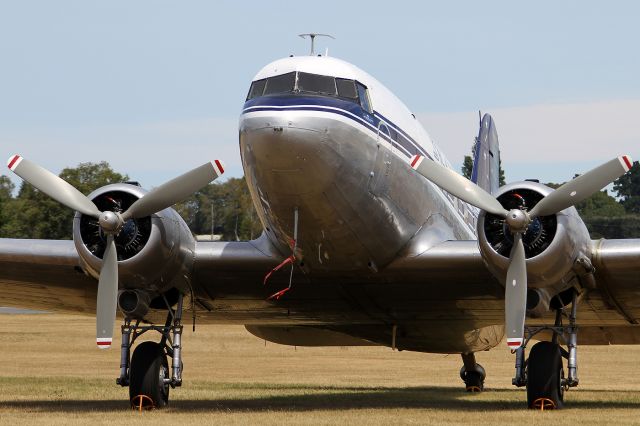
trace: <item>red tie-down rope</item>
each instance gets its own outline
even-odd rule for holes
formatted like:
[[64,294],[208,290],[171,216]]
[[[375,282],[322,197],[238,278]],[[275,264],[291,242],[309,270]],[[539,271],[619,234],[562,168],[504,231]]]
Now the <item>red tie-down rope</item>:
[[291,289],[292,285],[293,269],[294,271],[295,254],[297,246],[298,232],[298,211],[297,207],[294,211],[294,238],[290,240],[290,245],[292,250],[292,254],[273,269],[268,273],[266,275],[263,281],[263,285],[266,285],[267,281],[273,273],[279,270],[288,264],[291,264],[292,266],[290,275],[289,286],[273,294],[266,299],[271,300],[273,299],[278,300],[287,292]]
[[[292,247],[293,253],[264,276],[263,285],[266,285],[268,280],[271,276],[274,273],[281,269],[288,264],[292,264],[292,273],[293,271],[293,264],[295,261],[295,252],[296,242],[292,239],[290,243]],[[268,300],[274,299],[278,300],[288,291],[291,289],[292,281],[291,278],[288,287],[273,294],[266,299]]]

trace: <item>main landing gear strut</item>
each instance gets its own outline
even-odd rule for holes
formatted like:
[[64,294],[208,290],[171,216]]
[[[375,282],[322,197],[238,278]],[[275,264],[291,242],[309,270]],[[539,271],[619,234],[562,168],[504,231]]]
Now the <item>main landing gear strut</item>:
[[[577,304],[577,293],[574,293],[569,318],[569,324],[565,326],[562,322],[563,309],[556,310],[555,326],[525,327],[525,334],[526,338],[524,344],[516,350],[515,376],[512,380],[512,384],[519,387],[526,386],[528,407],[544,410],[549,409],[562,408],[564,392],[570,388],[578,385],[579,381],[577,374],[577,328],[576,324]],[[535,344],[531,349],[528,360],[525,360],[525,349],[530,340],[537,334],[544,330],[552,331],[552,341],[542,341]],[[567,359],[567,376],[565,379],[562,358]],[[558,343],[559,339],[565,344],[566,350]]]
[[[126,318],[122,327],[120,377],[116,379],[116,383],[124,387],[129,386],[130,401],[133,407],[141,409],[159,408],[168,405],[169,389],[181,386],[183,366],[181,355],[181,337],[183,329],[182,320],[183,296],[180,294],[176,309],[169,308],[167,318],[164,326],[147,325],[140,325],[140,320],[136,320],[133,325],[131,318]],[[140,343],[130,358],[130,350],[134,343],[140,336],[149,331],[158,331],[162,336],[159,343],[148,341]],[[173,360],[169,371],[167,356]]]

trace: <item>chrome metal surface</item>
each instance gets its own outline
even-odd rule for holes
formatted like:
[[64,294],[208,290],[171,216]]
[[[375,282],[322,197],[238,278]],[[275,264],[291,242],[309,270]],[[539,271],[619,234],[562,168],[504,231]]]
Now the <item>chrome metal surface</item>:
[[[134,256],[125,260],[119,259],[118,266],[119,288],[136,289],[144,289],[154,292],[163,292],[174,286],[185,291],[190,287],[187,280],[191,270],[195,245],[195,240],[185,223],[173,209],[165,209],[151,216],[151,232],[145,246]],[[83,242],[80,232],[80,224],[81,214],[76,213],[73,231],[74,243],[82,261],[82,267],[90,274],[98,278],[102,265],[102,260],[95,256]],[[101,188],[89,194],[88,199],[94,199],[103,194],[113,191],[122,191],[133,195],[138,198],[143,197],[146,191],[139,187],[126,184],[113,184]],[[110,219],[118,213],[113,213],[107,217]]]

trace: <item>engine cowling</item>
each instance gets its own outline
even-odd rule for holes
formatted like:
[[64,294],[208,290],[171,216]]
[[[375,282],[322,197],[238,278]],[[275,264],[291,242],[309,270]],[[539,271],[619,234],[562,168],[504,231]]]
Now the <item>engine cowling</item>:
[[[590,259],[591,244],[588,230],[574,207],[570,207],[556,214],[534,218],[523,237],[527,267],[529,293],[533,292],[542,305],[547,304],[550,298],[573,285],[570,281],[575,276],[574,267],[577,259],[585,256]],[[509,263],[509,256],[513,243],[513,237],[503,219],[490,213],[481,212],[478,219],[478,235],[480,252],[490,271],[500,282],[504,283]],[[529,211],[544,197],[554,190],[537,182],[525,181],[514,183],[501,187],[495,195],[505,209],[525,208]],[[528,307],[530,313],[538,308],[532,304]],[[535,297],[528,297],[532,303]]]
[[[169,208],[144,218],[128,220],[115,239],[118,256],[119,288],[128,289],[144,289],[152,295],[163,293],[173,288],[186,291],[196,242],[187,226],[175,210]],[[73,237],[76,248],[82,260],[84,269],[98,279],[106,244],[106,236],[98,225],[97,219],[76,212],[73,225]],[[139,186],[121,183],[101,187],[88,196],[101,211],[109,211],[122,212],[147,192]]]

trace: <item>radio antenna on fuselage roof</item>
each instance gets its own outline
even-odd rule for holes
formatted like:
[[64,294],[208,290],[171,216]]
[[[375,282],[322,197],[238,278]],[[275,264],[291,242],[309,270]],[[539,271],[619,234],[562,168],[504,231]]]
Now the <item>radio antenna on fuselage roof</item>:
[[327,34],[315,33],[306,33],[304,34],[299,34],[299,37],[306,39],[308,36],[311,40],[311,48],[310,55],[313,56],[315,55],[314,45],[315,37],[320,36],[328,37],[332,39],[336,38],[331,35]]

